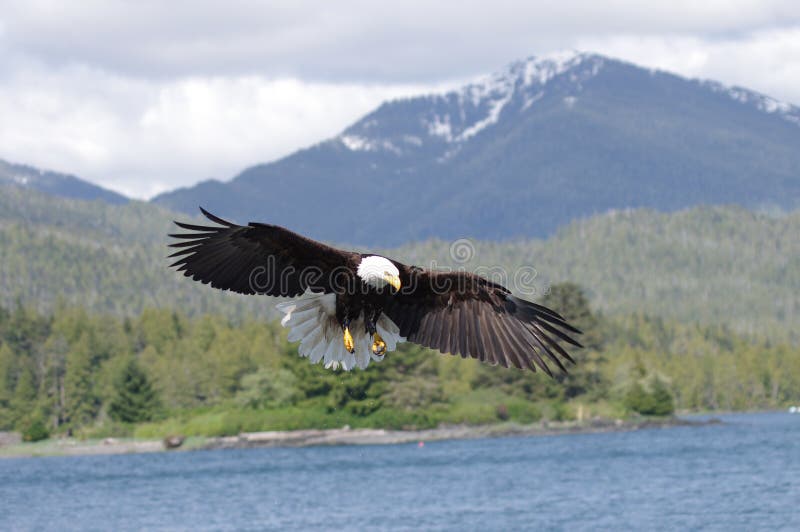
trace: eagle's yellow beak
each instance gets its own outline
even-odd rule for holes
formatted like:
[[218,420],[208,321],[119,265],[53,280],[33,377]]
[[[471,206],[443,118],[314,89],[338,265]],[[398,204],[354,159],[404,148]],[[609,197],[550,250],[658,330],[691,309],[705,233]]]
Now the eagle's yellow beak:
[[399,277],[395,275],[393,275],[386,273],[385,275],[384,273],[384,278],[389,285],[393,286],[395,290],[399,291],[401,287],[401,283]]

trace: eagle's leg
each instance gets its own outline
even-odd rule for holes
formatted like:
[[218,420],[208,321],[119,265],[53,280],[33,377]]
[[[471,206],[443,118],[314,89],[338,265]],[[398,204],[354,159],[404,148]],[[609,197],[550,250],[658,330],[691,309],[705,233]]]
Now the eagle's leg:
[[353,338],[351,333],[349,329],[350,320],[346,318],[342,324],[343,330],[343,341],[345,348],[349,353],[353,354],[355,351],[355,347]]
[[386,346],[385,342],[379,334],[378,334],[375,323],[377,320],[377,313],[373,310],[365,321],[368,334],[372,335],[373,341],[371,348],[374,354],[380,356],[385,354],[386,350]]

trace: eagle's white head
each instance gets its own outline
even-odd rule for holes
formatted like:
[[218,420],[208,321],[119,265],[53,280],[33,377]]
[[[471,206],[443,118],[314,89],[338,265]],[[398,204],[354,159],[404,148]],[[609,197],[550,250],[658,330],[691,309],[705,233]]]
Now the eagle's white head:
[[399,277],[399,270],[393,263],[384,257],[378,256],[366,256],[360,261],[357,271],[357,275],[366,283],[376,288],[382,288],[388,285],[392,286],[396,290],[400,290],[401,284]]

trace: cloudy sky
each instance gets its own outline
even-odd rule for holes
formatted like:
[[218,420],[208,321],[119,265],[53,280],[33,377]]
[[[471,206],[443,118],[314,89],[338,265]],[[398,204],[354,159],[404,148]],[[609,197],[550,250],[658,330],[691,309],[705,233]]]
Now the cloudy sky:
[[444,2],[295,1],[291,2],[120,1],[0,0],[0,158],[71,173],[134,197],[147,198],[159,192],[212,177],[225,180],[252,164],[272,160],[335,134],[383,100],[394,97],[443,90],[502,67],[514,59],[566,49],[598,52],[689,76],[707,78],[751,88],[800,105],[800,3],[796,0],[643,0],[510,2],[504,0]]

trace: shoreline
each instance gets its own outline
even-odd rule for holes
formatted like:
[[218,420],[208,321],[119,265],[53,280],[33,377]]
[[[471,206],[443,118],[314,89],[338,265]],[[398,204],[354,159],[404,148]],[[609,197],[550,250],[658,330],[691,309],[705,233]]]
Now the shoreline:
[[521,436],[527,437],[620,432],[627,432],[639,430],[685,426],[705,426],[722,423],[717,419],[695,421],[674,417],[663,419],[646,419],[631,421],[600,419],[586,421],[542,422],[530,425],[504,424],[470,426],[466,425],[454,425],[418,430],[360,429],[318,429],[291,431],[276,431],[253,433],[243,433],[238,436],[211,438],[205,449],[236,449],[266,447],[301,447],[331,445],[386,445],[423,442]]
[[529,437],[620,432],[688,426],[700,427],[722,423],[719,419],[693,420],[677,417],[661,419],[642,419],[632,420],[610,419],[597,419],[585,421],[541,422],[529,425],[508,423],[488,425],[451,425],[419,430],[353,429],[346,427],[334,429],[316,429],[243,433],[236,436],[187,438],[178,448],[168,449],[162,440],[137,440],[108,438],[101,440],[78,441],[73,439],[61,439],[32,443],[22,443],[0,447],[0,459],[41,457],[50,456],[81,456],[177,452],[198,450],[241,449],[272,447],[299,447],[343,445],[386,445],[437,441],[520,436]]

